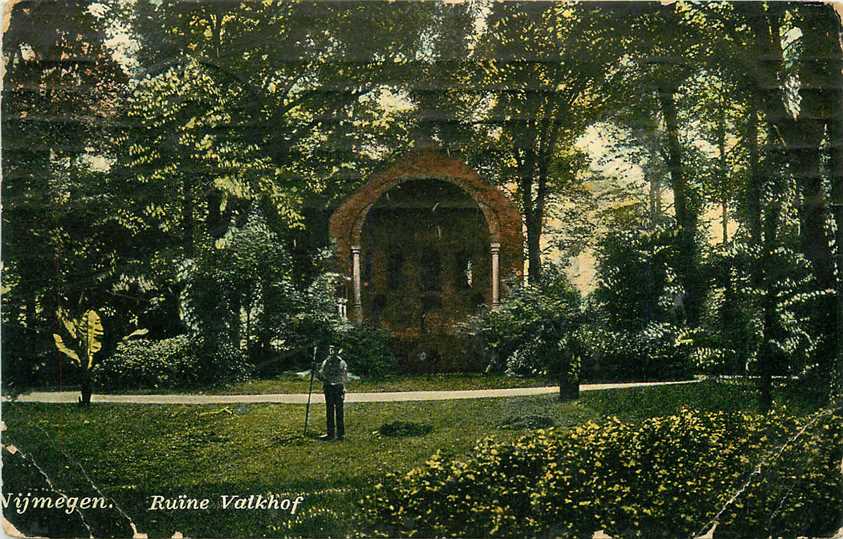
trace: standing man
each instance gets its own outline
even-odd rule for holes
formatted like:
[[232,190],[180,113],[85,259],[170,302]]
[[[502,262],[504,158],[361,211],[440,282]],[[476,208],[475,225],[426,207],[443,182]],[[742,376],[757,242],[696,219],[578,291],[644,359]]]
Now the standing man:
[[343,350],[333,345],[329,345],[327,358],[323,362],[316,376],[323,382],[323,388],[325,397],[327,417],[327,434],[321,438],[325,440],[331,440],[335,439],[342,440],[344,436],[344,407],[345,385],[348,380],[347,364],[341,357]]

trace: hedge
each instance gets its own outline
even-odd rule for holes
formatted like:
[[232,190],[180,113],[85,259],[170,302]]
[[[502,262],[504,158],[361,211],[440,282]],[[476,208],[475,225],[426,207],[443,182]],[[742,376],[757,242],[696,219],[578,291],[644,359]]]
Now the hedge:
[[553,429],[536,431],[509,443],[483,439],[468,456],[456,458],[437,452],[424,465],[404,474],[390,474],[361,501],[359,529],[364,536],[408,537],[590,537],[598,529],[613,537],[691,537],[706,530],[717,520],[716,537],[819,536],[840,526],[843,501],[840,461],[843,450],[843,430],[840,412],[823,411],[809,417],[792,417],[779,410],[765,416],[745,413],[701,412],[684,409],[676,415],[627,424],[612,417],[600,423],[590,422],[568,431]]
[[186,334],[161,340],[137,339],[119,343],[114,354],[93,367],[94,385],[100,390],[187,388],[225,383],[232,383],[248,379],[253,368],[243,352],[225,344],[214,350],[205,349],[201,343],[191,339]]

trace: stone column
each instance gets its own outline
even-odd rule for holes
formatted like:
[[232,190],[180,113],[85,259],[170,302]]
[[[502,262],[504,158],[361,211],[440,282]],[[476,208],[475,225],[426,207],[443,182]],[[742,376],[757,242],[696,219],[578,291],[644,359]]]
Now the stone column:
[[500,303],[499,290],[499,260],[500,244],[496,242],[490,243],[491,261],[491,291],[492,307],[494,308],[498,307]]
[[362,322],[362,310],[361,287],[361,277],[360,254],[361,250],[360,246],[351,246],[352,256],[352,279],[353,287],[352,310],[352,318],[354,322]]

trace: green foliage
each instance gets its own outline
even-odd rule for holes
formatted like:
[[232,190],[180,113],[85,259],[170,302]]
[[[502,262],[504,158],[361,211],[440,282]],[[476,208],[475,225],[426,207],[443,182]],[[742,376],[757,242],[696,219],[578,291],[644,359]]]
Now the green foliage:
[[580,333],[584,351],[584,370],[587,377],[595,379],[637,380],[672,379],[690,376],[693,366],[692,355],[699,360],[700,332],[681,325],[687,317],[684,302],[686,295],[677,281],[674,268],[677,264],[676,231],[671,220],[664,217],[649,220],[639,204],[612,211],[610,218],[614,227],[597,242],[597,287],[589,299],[588,313],[590,322]]
[[195,345],[186,334],[162,340],[140,339],[119,343],[115,352],[96,366],[92,373],[95,382],[98,386],[108,390],[133,389],[186,388],[196,386],[200,378],[199,359],[196,353]]
[[[834,130],[822,129],[837,103],[827,75],[840,57],[837,18],[830,6],[685,2],[637,7],[583,3],[311,2],[208,3],[166,0],[120,4],[13,5],[2,45],[6,54],[3,93],[3,347],[5,372],[32,379],[27,366],[52,364],[55,321],[46,316],[62,304],[96,305],[110,326],[101,348],[108,354],[130,326],[150,327],[160,337],[191,331],[211,357],[244,349],[256,363],[333,339],[341,323],[334,314],[332,276],[322,275],[312,295],[294,272],[278,239],[309,238],[295,247],[307,261],[324,238],[320,213],[357,186],[391,154],[408,148],[414,135],[424,135],[471,164],[485,179],[512,191],[523,214],[532,274],[540,275],[544,244],[559,247],[563,258],[590,245],[596,229],[612,230],[599,247],[596,338],[602,355],[616,336],[625,348],[617,361],[676,362],[688,346],[659,347],[654,339],[692,342],[691,360],[705,372],[757,370],[773,362],[775,372],[827,378],[837,332],[830,290],[835,284],[834,260],[842,242],[830,242],[829,187],[836,184]],[[552,374],[560,354],[566,355],[568,378],[576,372],[576,333],[559,327],[558,310],[530,292],[518,292],[522,306],[475,324],[497,367],[511,372]],[[716,205],[723,221],[764,251],[710,289],[700,270],[708,208]],[[648,221],[616,228],[617,221],[594,222],[597,152],[612,142],[622,148],[618,166],[606,167],[623,208],[647,191]],[[55,344],[82,367],[90,362],[63,337]],[[118,28],[137,48],[109,42]],[[663,326],[686,321],[703,333]],[[709,297],[708,320],[698,317],[704,297]],[[264,229],[248,220],[258,212],[266,217]],[[646,186],[633,181],[641,170]]]
[[671,416],[648,419],[639,424],[623,422],[615,418],[584,424],[569,431],[541,430],[508,443],[483,439],[465,457],[455,458],[437,452],[421,466],[403,474],[390,474],[361,500],[362,532],[370,536],[583,537],[601,529],[613,537],[669,537],[701,535],[718,519],[718,533],[728,537],[753,537],[787,535],[816,535],[833,530],[841,515],[843,478],[839,466],[843,436],[839,413],[825,410],[804,418],[795,418],[780,411],[767,416],[742,413],[698,412],[686,408]]
[[255,105],[253,90],[236,77],[193,58],[185,58],[157,75],[138,81],[128,99],[125,114],[131,128],[121,141],[126,167],[132,174],[132,183],[142,196],[144,206],[134,208],[135,215],[168,230],[179,231],[190,239],[197,231],[182,230],[185,200],[190,202],[197,221],[207,223],[206,232],[218,237],[229,226],[223,217],[240,201],[261,201],[291,227],[301,226],[301,200],[295,188],[290,188],[291,179],[250,136],[251,131],[231,128],[233,123],[247,120]]
[[694,350],[694,341],[688,338],[688,332],[670,323],[651,323],[640,331],[616,330],[607,329],[599,326],[587,326],[579,333],[585,357],[583,369],[585,376],[590,379],[635,380],[658,380],[684,378],[689,376],[692,371],[691,355]]
[[2,95],[2,184],[0,188],[3,210],[2,260],[3,268],[3,364],[12,361],[21,366],[4,372],[21,378],[4,380],[4,385],[35,382],[25,364],[49,362],[56,365],[55,343],[49,336],[59,330],[52,315],[62,304],[96,305],[99,314],[112,320],[113,308],[121,301],[106,293],[120,264],[115,260],[124,244],[118,230],[110,223],[112,199],[101,189],[110,179],[93,165],[93,156],[108,158],[113,150],[110,117],[118,90],[125,85],[127,77],[114,58],[108,44],[108,24],[85,6],[72,2],[60,2],[50,6],[17,4],[8,8],[8,26],[2,37],[4,68]]
[[217,347],[207,352],[200,351],[201,357],[201,367],[200,374],[203,384],[209,385],[228,384],[242,382],[249,379],[254,371],[254,365],[244,350],[229,343],[220,343]]
[[731,296],[727,298],[722,288],[713,289],[704,320],[711,357],[707,362],[700,358],[699,367],[709,372],[722,372],[727,369],[740,374],[756,371],[763,344],[765,284],[752,282],[753,266],[766,265],[774,307],[771,311],[769,342],[774,355],[768,359],[775,374],[799,376],[817,375],[823,338],[815,316],[822,308],[822,303],[831,297],[831,292],[819,290],[812,275],[809,262],[800,254],[788,246],[781,246],[764,258],[759,249],[743,241],[735,241],[724,251],[712,253],[708,262],[713,266],[732,268],[730,274]]
[[258,356],[269,351],[276,337],[290,331],[292,324],[291,315],[295,310],[298,295],[293,280],[290,258],[281,240],[258,215],[253,215],[243,227],[233,227],[211,246],[203,250],[196,260],[187,262],[182,272],[186,283],[182,304],[182,317],[190,331],[213,354],[217,348],[224,346],[236,349],[242,348]]
[[202,342],[198,342],[187,335],[180,335],[175,337],[157,340],[139,339],[119,343],[114,354],[97,364],[91,374],[98,387],[108,391],[150,389],[188,389],[203,386],[244,382],[251,375],[252,367],[244,353],[223,344],[211,353],[206,352]]
[[490,368],[505,370],[509,373],[521,375],[556,375],[561,372],[563,360],[566,366],[578,354],[575,333],[581,321],[580,296],[557,267],[547,267],[542,281],[536,285],[516,287],[498,308],[485,310],[469,319],[462,329],[465,333],[477,339],[489,353]]
[[[588,126],[600,116],[617,92],[617,83],[623,70],[617,59],[623,55],[620,40],[607,38],[613,16],[611,12],[588,4],[531,3],[492,3],[484,20],[489,30],[479,35],[472,58],[475,62],[463,87],[470,98],[467,119],[475,125],[479,116],[485,120],[476,130],[476,137],[464,152],[479,154],[475,159],[488,177],[501,184],[514,185],[516,192],[514,198],[521,207],[527,234],[527,252],[533,276],[540,275],[542,268],[541,238],[546,219],[563,215],[569,218],[559,221],[560,234],[552,240],[569,252],[586,240],[590,226],[582,211],[565,212],[564,203],[573,199],[588,203],[587,193],[582,184],[588,170],[572,147]],[[579,54],[585,48],[590,48],[590,55]],[[590,47],[598,39],[602,47]]]
[[64,310],[60,309],[57,313],[57,317],[73,341],[65,345],[63,338],[58,334],[52,334],[57,349],[64,354],[78,367],[84,370],[92,369],[94,355],[102,349],[102,339],[104,331],[100,317],[93,309],[86,310],[79,318],[68,317]]
[[[56,314],[59,322],[64,328],[71,341],[65,344],[64,339],[58,334],[53,334],[53,338],[56,348],[71,360],[72,364],[76,366],[80,375],[81,387],[81,395],[80,404],[89,405],[92,391],[91,380],[91,371],[94,366],[94,355],[103,349],[103,342],[104,330],[100,316],[93,309],[89,309],[76,318],[69,316],[64,309],[59,308]],[[134,337],[145,335],[149,331],[145,329],[138,329],[123,337],[122,341],[125,342]]]
[[296,309],[291,314],[291,323],[288,334],[279,336],[293,348],[308,348],[316,346],[324,351],[330,343],[342,343],[338,340],[338,335],[345,331],[352,331],[348,321],[339,316],[336,304],[336,292],[342,279],[342,275],[329,271],[324,271],[327,260],[327,251],[317,254],[317,266],[323,266],[321,272],[305,287],[297,293]]
[[390,346],[390,334],[386,329],[374,328],[365,325],[361,326],[350,324],[344,324],[337,332],[335,342],[345,350],[344,357],[348,364],[350,371],[365,377],[380,379],[397,371],[397,361]]
[[600,312],[602,324],[615,329],[639,330],[651,321],[664,321],[678,318],[681,307],[675,300],[678,296],[671,267],[675,254],[674,243],[674,232],[670,223],[660,225],[651,230],[644,228],[637,217],[623,218],[616,216],[613,220],[613,229],[600,239],[597,246],[597,287],[593,294],[595,306]]

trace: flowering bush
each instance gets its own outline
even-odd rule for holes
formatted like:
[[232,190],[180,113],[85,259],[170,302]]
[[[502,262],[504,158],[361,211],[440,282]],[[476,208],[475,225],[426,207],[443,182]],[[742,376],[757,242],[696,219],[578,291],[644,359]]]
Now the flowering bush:
[[824,411],[799,419],[777,411],[769,415],[702,413],[684,409],[675,416],[649,419],[637,425],[611,418],[601,423],[589,422],[569,431],[551,429],[535,431],[512,442],[480,441],[466,458],[453,458],[437,452],[422,466],[402,475],[390,474],[362,502],[360,533],[370,536],[442,537],[447,536],[590,537],[598,528],[615,537],[672,537],[700,535],[718,521],[718,537],[815,536],[833,529],[842,515],[843,485],[839,464],[843,451],[843,423],[838,412]]

